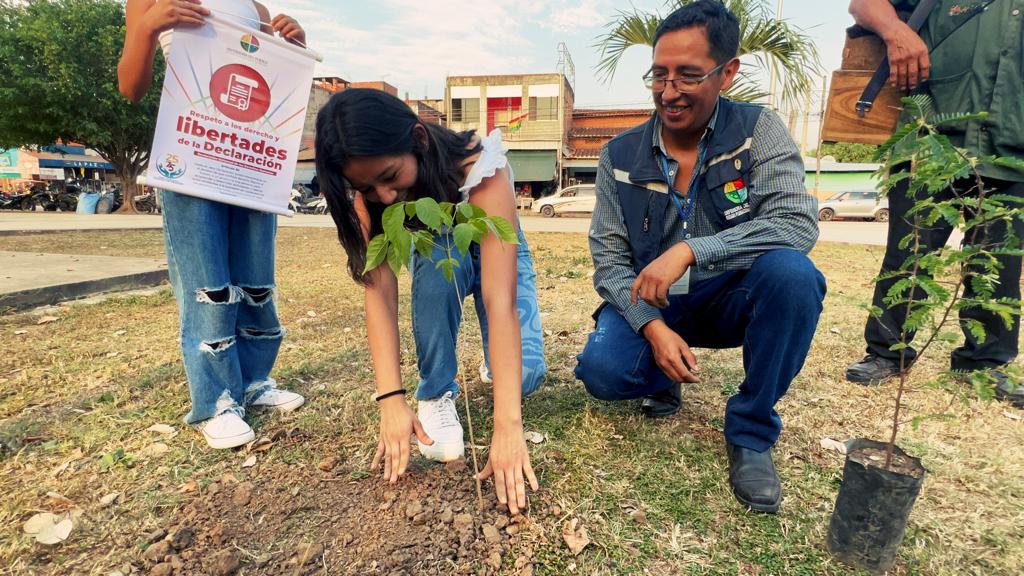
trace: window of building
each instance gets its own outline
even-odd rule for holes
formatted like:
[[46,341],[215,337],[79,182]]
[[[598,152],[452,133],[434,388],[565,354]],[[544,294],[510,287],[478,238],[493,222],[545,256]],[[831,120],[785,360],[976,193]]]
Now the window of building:
[[558,120],[557,97],[530,97],[529,120]]
[[451,121],[456,122],[478,122],[480,115],[480,100],[471,98],[462,98],[456,99],[452,99]]

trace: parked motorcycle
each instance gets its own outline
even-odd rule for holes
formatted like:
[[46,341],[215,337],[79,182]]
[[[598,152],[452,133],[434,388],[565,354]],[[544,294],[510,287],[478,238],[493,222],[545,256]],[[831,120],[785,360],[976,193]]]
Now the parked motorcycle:
[[0,209],[7,210],[16,210],[31,211],[36,207],[32,199],[33,193],[30,191],[18,194],[13,194],[0,201]]
[[327,206],[325,198],[315,193],[307,187],[303,185],[299,185],[292,189],[289,205],[293,212],[305,214],[327,214]]
[[150,214],[157,214],[161,213],[161,209],[157,201],[155,192],[148,192],[137,196],[133,199],[136,210],[139,212]]

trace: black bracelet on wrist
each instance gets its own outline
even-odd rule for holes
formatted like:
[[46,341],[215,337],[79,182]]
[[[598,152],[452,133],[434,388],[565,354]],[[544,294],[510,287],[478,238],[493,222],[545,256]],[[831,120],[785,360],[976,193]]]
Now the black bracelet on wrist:
[[375,400],[379,402],[380,401],[389,397],[401,394],[402,395],[406,395],[406,389],[400,388],[395,390],[381,394],[375,397]]

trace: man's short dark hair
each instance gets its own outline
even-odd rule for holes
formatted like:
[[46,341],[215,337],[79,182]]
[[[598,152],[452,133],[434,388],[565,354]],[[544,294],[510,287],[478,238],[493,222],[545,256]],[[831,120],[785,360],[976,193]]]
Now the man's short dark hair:
[[710,47],[710,55],[719,65],[737,56],[739,41],[739,23],[737,17],[719,0],[697,0],[674,11],[665,18],[655,31],[654,46],[664,34],[678,30],[696,27],[704,27]]

